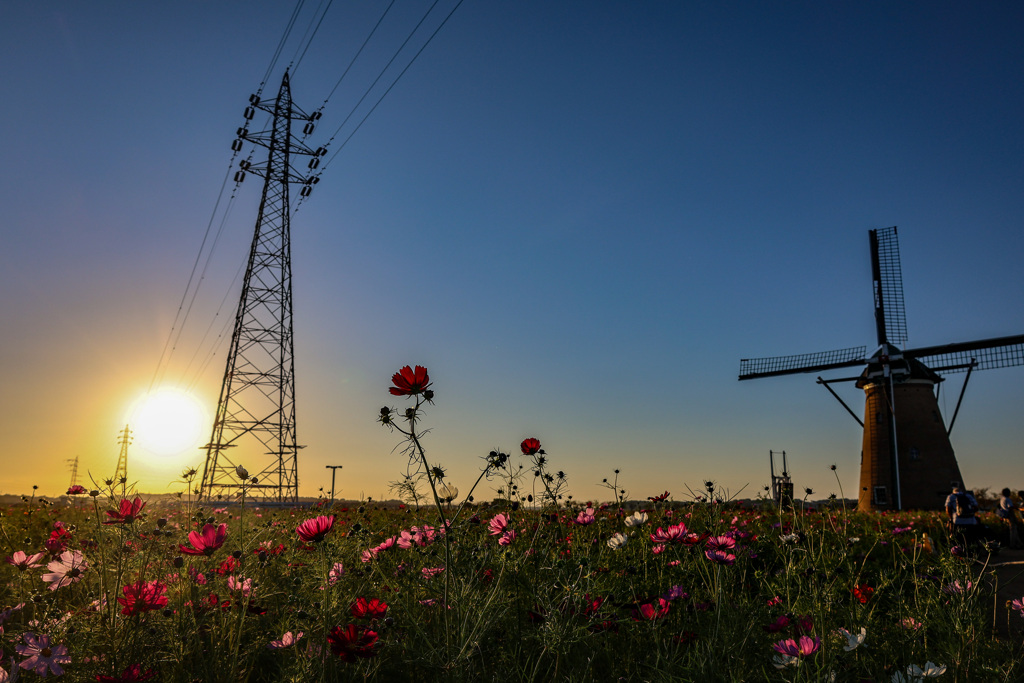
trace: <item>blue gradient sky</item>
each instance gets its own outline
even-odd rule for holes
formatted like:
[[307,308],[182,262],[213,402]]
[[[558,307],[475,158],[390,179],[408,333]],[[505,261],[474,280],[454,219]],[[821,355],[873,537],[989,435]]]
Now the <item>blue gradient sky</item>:
[[[839,493],[829,465],[837,463],[846,495],[857,492],[860,428],[809,374],[738,383],[739,359],[874,344],[867,230],[898,225],[911,347],[1024,333],[1024,153],[1024,7],[1018,3],[503,2],[467,0],[334,161],[292,223],[299,436],[301,493],[312,496],[331,480],[325,464],[341,464],[339,495],[384,497],[404,465],[395,437],[374,422],[393,372],[406,363],[429,366],[438,396],[429,416],[428,452],[464,488],[478,471],[479,455],[538,436],[579,499],[606,497],[597,485],[617,467],[631,496],[644,497],[669,489],[678,497],[707,479],[752,496],[768,481],[768,449],[787,450],[797,487]],[[284,2],[17,2],[0,7],[3,107],[0,221],[0,349],[3,492],[63,491],[70,457],[99,477],[112,473],[126,411],[150,383],[220,189],[248,95],[258,87],[294,6]],[[974,374],[952,438],[967,485],[1022,488],[1024,370],[1012,368]],[[192,376],[186,367],[225,295],[218,320],[233,318],[237,292],[230,284],[246,255],[259,196],[258,178],[244,183],[165,378],[172,384]],[[294,99],[309,112],[323,102],[385,4],[335,2],[292,79]],[[314,145],[332,133],[429,3],[402,0],[327,107]],[[162,491],[197,454],[161,458],[136,449],[130,471],[145,491]],[[225,342],[194,388],[212,413],[223,372]],[[310,2],[266,89],[273,94],[315,7]],[[962,378],[952,376],[940,400],[949,419]],[[863,395],[848,385],[841,394],[860,411]]]

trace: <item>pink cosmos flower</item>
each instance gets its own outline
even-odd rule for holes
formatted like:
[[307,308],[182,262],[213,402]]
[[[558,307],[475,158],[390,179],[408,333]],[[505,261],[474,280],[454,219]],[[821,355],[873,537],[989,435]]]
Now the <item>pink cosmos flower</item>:
[[67,495],[78,495],[86,493],[86,490],[84,486],[77,484],[70,487],[67,491]]
[[735,564],[736,556],[730,553],[724,551],[708,549],[705,552],[706,557],[713,562],[729,566]]
[[237,577],[230,575],[227,583],[229,590],[241,592],[242,596],[247,597],[251,595],[253,588],[253,580],[250,578]]
[[345,571],[342,562],[337,562],[333,564],[328,576],[328,585],[334,585],[344,575]]
[[169,601],[166,596],[167,586],[155,580],[150,582],[139,581],[134,584],[124,586],[122,590],[124,594],[124,598],[117,598],[118,602],[123,605],[122,614],[130,616],[166,607]]
[[71,660],[66,645],[51,645],[49,636],[43,635],[36,637],[35,633],[27,632],[23,635],[25,645],[16,645],[15,649],[18,654],[29,658],[19,663],[20,667],[26,670],[33,670],[41,677],[45,677],[50,673],[60,676],[65,672],[59,664],[69,664]]
[[284,634],[281,639],[272,641],[266,646],[270,649],[284,649],[292,646],[296,644],[298,640],[304,636],[304,632],[299,631],[297,635],[295,635],[290,631]]
[[728,536],[715,536],[707,539],[706,544],[707,549],[725,552],[734,549],[736,544],[735,539]]
[[108,510],[105,514],[110,518],[102,524],[127,524],[131,523],[137,518],[141,511],[146,505],[137,495],[134,500],[130,502],[126,499],[121,499],[118,510]]
[[325,515],[306,520],[299,525],[295,530],[301,539],[307,543],[314,543],[322,541],[328,533],[332,530],[335,520],[335,515],[326,516]]
[[681,522],[670,526],[664,530],[660,527],[653,533],[650,536],[652,542],[657,544],[664,543],[682,543],[687,532],[686,524]]
[[502,535],[511,521],[510,516],[505,513],[499,513],[492,518],[489,523],[490,535]]
[[425,578],[430,579],[436,576],[445,571],[445,567],[441,567],[429,568],[425,567],[422,569],[422,573]]
[[820,648],[820,639],[816,637],[800,636],[798,640],[791,639],[781,640],[773,645],[773,649],[780,654],[792,657],[804,657],[809,656],[817,652]]
[[50,572],[42,575],[41,579],[50,583],[49,590],[56,590],[61,587],[69,585],[80,580],[83,571],[88,568],[88,564],[80,551],[64,551],[58,559],[50,562],[47,566]]
[[594,508],[588,506],[585,510],[580,512],[575,519],[575,523],[581,525],[588,525],[592,524],[596,521]]
[[508,546],[514,541],[518,534],[515,530],[507,529],[498,540],[499,545],[504,546]]
[[187,536],[192,548],[179,543],[179,550],[183,553],[193,555],[204,555],[209,556],[222,546],[226,538],[227,525],[223,523],[216,527],[211,524],[205,524],[201,532],[193,531]]
[[41,552],[31,555],[27,555],[22,551],[16,551],[5,560],[21,571],[37,568],[41,566],[40,560],[44,558],[47,553]]
[[1016,610],[1020,612],[1022,617],[1024,617],[1024,598],[1020,598],[1018,599],[1014,599],[1010,604],[1011,609]]

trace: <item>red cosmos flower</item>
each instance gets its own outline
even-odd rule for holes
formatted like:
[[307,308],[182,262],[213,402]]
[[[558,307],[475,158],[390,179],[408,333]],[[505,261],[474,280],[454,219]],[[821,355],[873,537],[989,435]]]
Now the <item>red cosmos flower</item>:
[[333,527],[335,519],[334,515],[328,516],[320,516],[303,521],[295,530],[298,535],[304,542],[308,543],[321,542]]
[[350,607],[350,612],[354,618],[379,618],[385,615],[388,605],[377,598],[368,601],[363,597],[359,597]]
[[394,387],[389,388],[389,392],[393,395],[397,396],[416,395],[421,393],[429,387],[430,383],[429,377],[427,369],[421,366],[417,365],[414,370],[408,365],[401,368],[398,372],[393,375],[392,380]]
[[155,580],[150,582],[139,581],[134,584],[124,586],[122,590],[125,597],[116,600],[123,605],[122,614],[130,616],[162,608],[169,604],[166,596],[167,586]]
[[118,511],[110,510],[105,513],[110,519],[102,523],[105,524],[126,524],[131,523],[137,518],[141,511],[146,505],[137,495],[134,500],[130,502],[126,499],[121,499]]
[[653,496],[648,498],[649,501],[654,502],[661,502],[666,500],[670,495],[670,491],[665,491],[664,493],[657,496]]
[[98,674],[95,676],[95,680],[101,683],[137,683],[150,680],[157,674],[153,669],[149,669],[143,672],[140,664],[134,664],[127,667],[120,676],[109,676]]
[[636,621],[646,620],[651,621],[667,615],[670,609],[670,603],[663,598],[659,598],[657,602],[637,605],[637,609],[632,611],[632,618]]
[[77,484],[70,487],[67,491],[67,495],[78,495],[86,493],[86,490],[84,486]]
[[193,547],[191,548],[179,543],[179,550],[183,553],[193,555],[204,555],[209,556],[223,545],[226,537],[227,524],[223,523],[216,527],[211,524],[206,524],[203,528],[201,533],[196,531],[190,532],[188,539]]
[[538,453],[541,449],[541,445],[538,439],[534,438],[528,438],[522,441],[521,446],[522,453],[525,455],[533,455]]
[[867,584],[858,584],[852,591],[856,599],[862,604],[866,604],[871,598],[875,590],[874,588]]
[[376,654],[373,648],[378,639],[378,634],[374,631],[364,627],[360,627],[350,624],[343,629],[339,626],[334,627],[327,636],[328,643],[333,653],[345,662],[355,661],[357,657],[368,658]]

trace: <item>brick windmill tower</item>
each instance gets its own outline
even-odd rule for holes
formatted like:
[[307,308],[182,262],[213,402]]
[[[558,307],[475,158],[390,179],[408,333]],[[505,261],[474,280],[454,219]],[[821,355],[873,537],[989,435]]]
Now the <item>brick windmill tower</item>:
[[[740,380],[863,366],[858,376],[816,381],[826,387],[864,428],[858,510],[941,509],[952,485],[963,481],[949,437],[971,373],[976,370],[1024,365],[1024,335],[1004,337],[913,349],[900,349],[907,339],[901,271],[896,227],[869,231],[872,264],[875,316],[878,346],[869,357],[865,346],[801,355],[741,360]],[[939,409],[935,391],[944,379],[939,373],[967,372],[953,416],[947,427]],[[828,385],[851,380],[865,393],[864,420],[859,418]]]

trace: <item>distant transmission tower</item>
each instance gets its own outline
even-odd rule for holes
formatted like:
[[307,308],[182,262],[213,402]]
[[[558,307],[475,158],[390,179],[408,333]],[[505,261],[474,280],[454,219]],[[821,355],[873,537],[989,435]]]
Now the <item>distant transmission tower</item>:
[[[119,433],[118,440],[119,445],[121,446],[114,476],[115,482],[127,481],[127,469],[128,447],[133,440],[129,426],[126,424],[123,430]],[[76,460],[76,473],[77,471],[77,458]]]
[[78,468],[79,456],[75,455],[77,456],[73,460],[69,459],[67,462],[71,464],[71,480],[69,485],[69,489],[77,484]]
[[256,133],[240,128],[232,147],[238,152],[246,140],[270,150],[264,166],[241,162],[235,180],[240,182],[248,171],[264,179],[262,195],[210,442],[205,446],[206,456],[199,499],[235,496],[242,488],[235,467],[243,465],[258,482],[249,488],[265,500],[298,502],[298,481],[295,401],[289,187],[296,182],[303,185],[300,196],[307,197],[318,178],[302,175],[291,169],[291,155],[311,156],[310,169],[315,168],[326,149],[312,150],[292,135],[292,121],[304,121],[303,134],[310,134],[320,113],[306,114],[292,103],[288,72],[284,74],[277,98],[265,101],[253,94],[244,117],[251,121],[257,108],[273,115],[272,129]]

